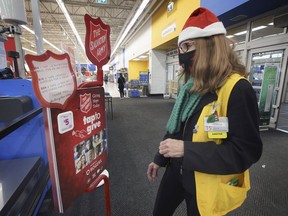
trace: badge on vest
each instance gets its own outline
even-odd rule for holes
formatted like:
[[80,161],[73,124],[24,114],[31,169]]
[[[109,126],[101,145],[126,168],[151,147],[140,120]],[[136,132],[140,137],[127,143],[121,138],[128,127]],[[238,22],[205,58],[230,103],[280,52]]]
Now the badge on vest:
[[212,114],[206,117],[204,117],[204,131],[207,131],[208,133],[208,137],[212,139],[216,139],[214,138],[220,139],[218,138],[222,139],[227,138],[228,126],[228,118],[226,117],[218,117],[217,111],[215,110]]

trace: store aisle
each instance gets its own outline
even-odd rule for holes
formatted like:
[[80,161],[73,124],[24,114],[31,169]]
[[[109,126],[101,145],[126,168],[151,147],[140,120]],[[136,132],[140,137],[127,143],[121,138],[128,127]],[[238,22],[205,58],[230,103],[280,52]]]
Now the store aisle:
[[116,97],[120,98],[120,94],[118,89],[118,85],[117,83],[109,82],[106,85],[104,82],[103,86],[105,90],[105,92],[109,92],[110,94],[113,98]]

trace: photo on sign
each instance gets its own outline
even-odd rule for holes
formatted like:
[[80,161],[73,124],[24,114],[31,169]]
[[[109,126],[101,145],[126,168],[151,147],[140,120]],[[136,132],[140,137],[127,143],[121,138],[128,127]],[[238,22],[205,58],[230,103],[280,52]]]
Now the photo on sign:
[[79,143],[74,146],[74,152],[75,168],[76,174],[80,172],[82,170],[99,156],[107,149],[107,145],[106,130],[104,129],[95,134],[87,139]]

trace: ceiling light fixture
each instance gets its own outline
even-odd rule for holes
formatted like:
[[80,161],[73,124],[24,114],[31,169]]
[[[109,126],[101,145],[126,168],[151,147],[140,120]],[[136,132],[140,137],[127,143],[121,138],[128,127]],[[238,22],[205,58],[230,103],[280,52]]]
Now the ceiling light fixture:
[[[139,17],[150,1],[151,0],[145,0],[141,3],[140,7],[139,7],[131,21],[126,28],[122,35],[111,54],[112,57],[113,55],[116,51],[128,33]],[[59,0],[55,0],[57,1]]]
[[267,26],[259,26],[254,28],[253,27],[252,31],[256,31],[262,29],[267,28]]
[[232,35],[228,35],[225,37],[230,38],[235,37]]
[[34,51],[26,48],[24,47],[22,47],[22,49],[30,52],[34,54],[36,54],[38,53]]
[[242,35],[247,33],[246,29],[245,31],[240,32],[233,34],[236,36]]
[[[43,41],[48,44],[61,53],[63,53],[63,51],[61,50],[53,44],[44,38],[43,37]],[[25,25],[21,25],[21,27],[22,27],[29,32],[34,35],[35,35],[35,32],[26,26]]]
[[43,40],[45,42],[57,50],[61,53],[62,53],[64,52],[46,39],[44,37]]
[[70,26],[77,39],[77,40],[84,52],[85,52],[85,48],[80,36],[70,16],[62,0],[56,0],[56,1],[58,4],[63,13],[66,18],[66,19]]

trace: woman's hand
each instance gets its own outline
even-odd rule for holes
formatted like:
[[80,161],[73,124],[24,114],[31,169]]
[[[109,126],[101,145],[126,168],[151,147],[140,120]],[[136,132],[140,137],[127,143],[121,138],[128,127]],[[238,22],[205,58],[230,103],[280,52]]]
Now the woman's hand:
[[158,172],[159,168],[161,167],[153,162],[151,162],[148,166],[147,173],[147,177],[149,181],[153,181],[157,178],[158,174]]
[[160,142],[159,151],[159,153],[165,157],[183,157],[184,155],[184,141],[181,140],[171,139],[170,138]]

